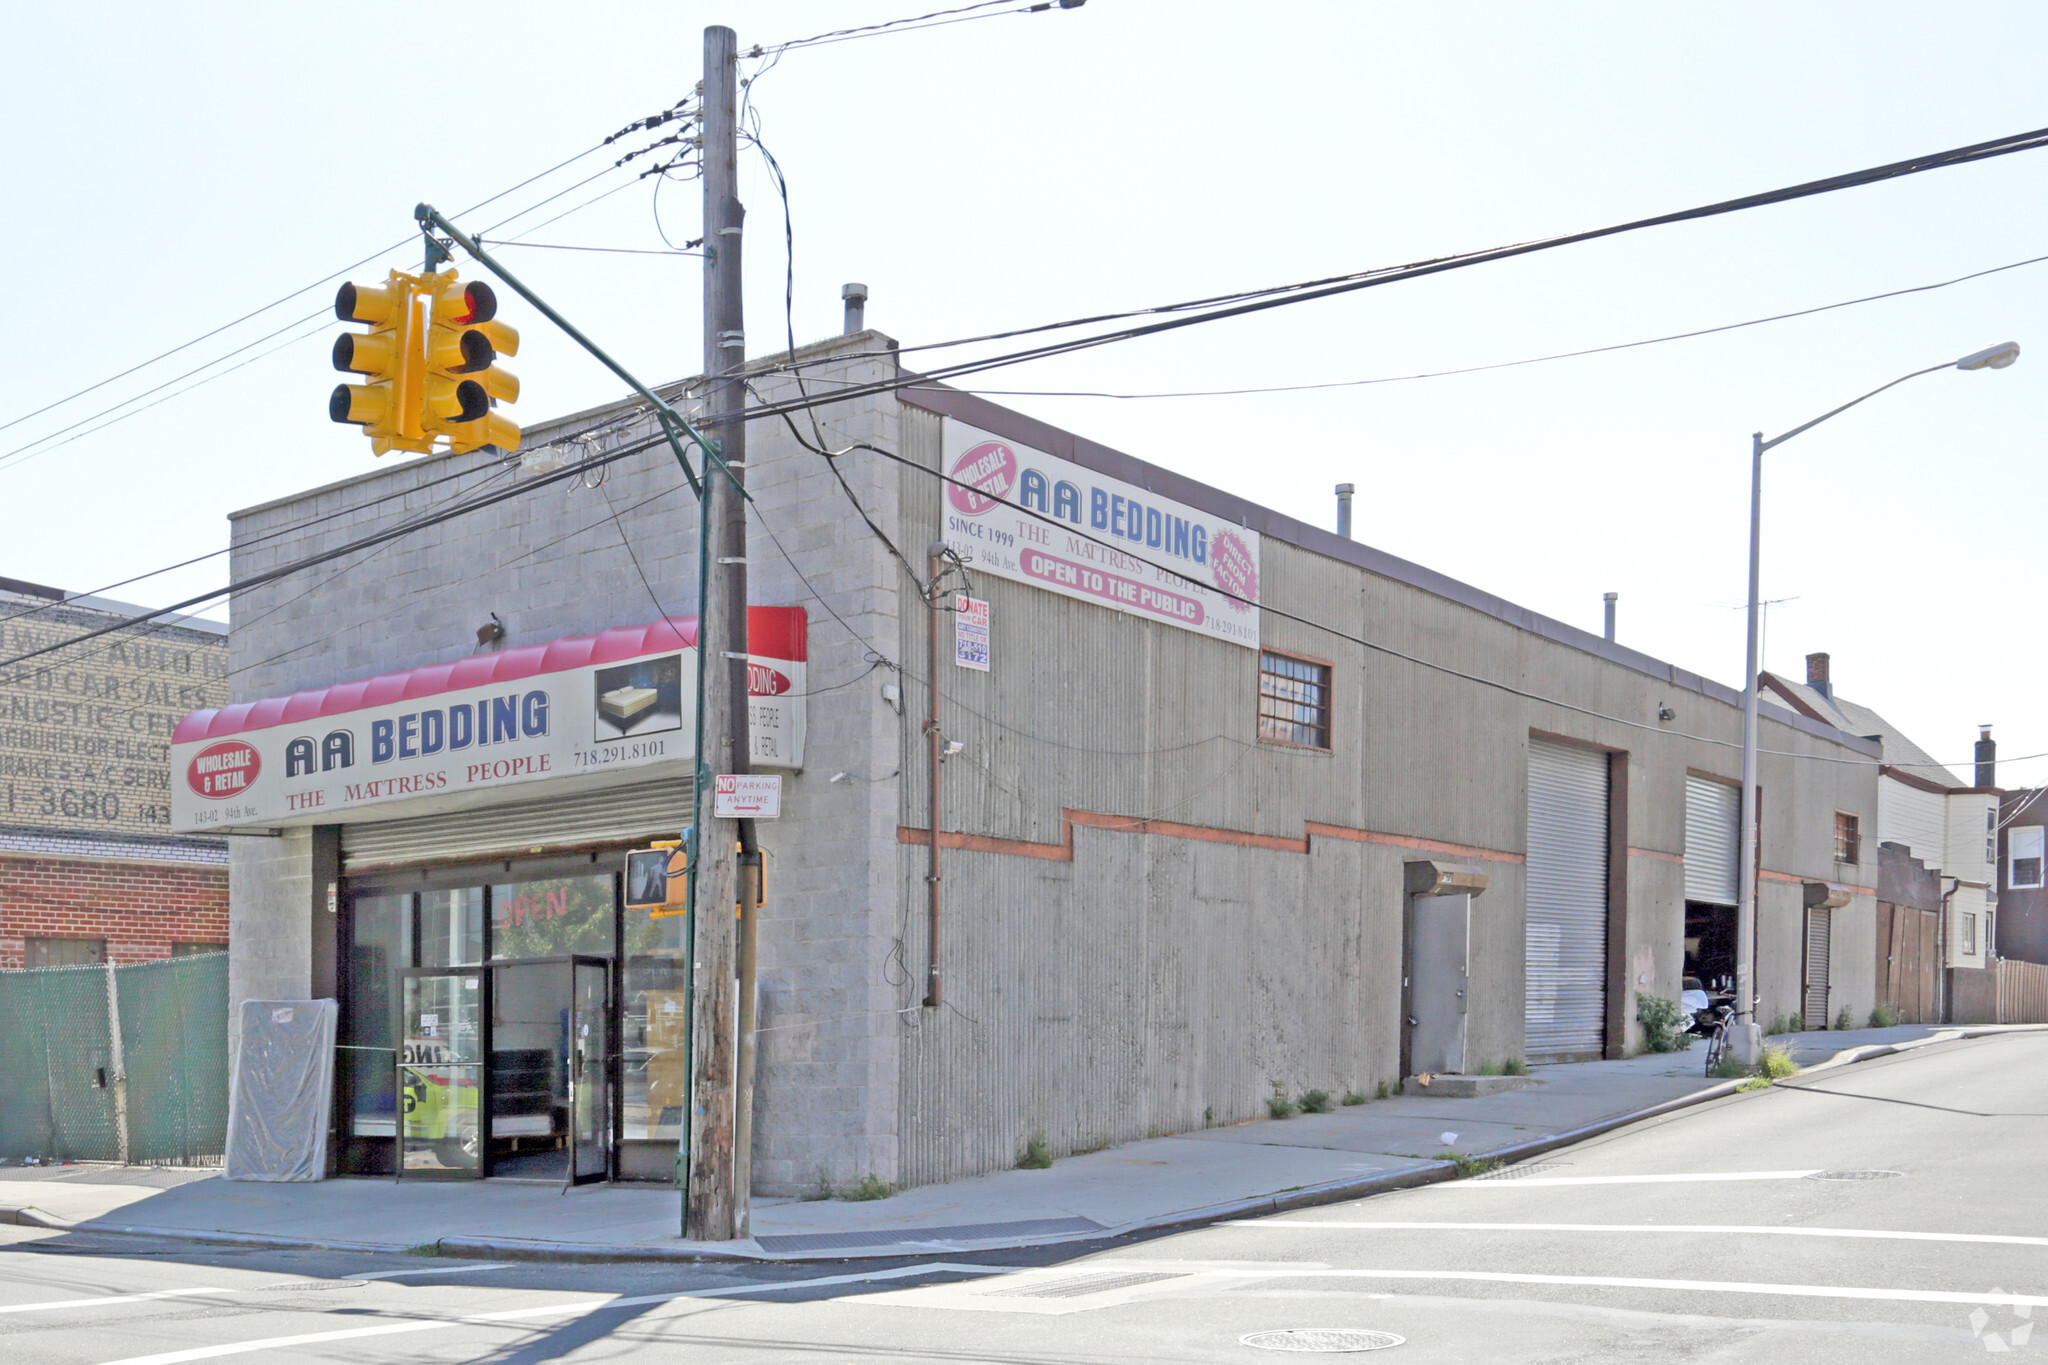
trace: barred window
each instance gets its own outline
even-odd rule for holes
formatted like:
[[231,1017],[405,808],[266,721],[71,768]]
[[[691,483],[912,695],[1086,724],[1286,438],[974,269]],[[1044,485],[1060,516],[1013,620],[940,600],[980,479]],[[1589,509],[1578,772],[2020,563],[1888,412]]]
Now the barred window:
[[1835,817],[1835,862],[1854,864],[1860,861],[1860,831],[1859,816],[1838,812]]
[[1258,719],[1260,740],[1324,749],[1330,749],[1330,713],[1331,665],[1271,652],[1262,652],[1260,662]]

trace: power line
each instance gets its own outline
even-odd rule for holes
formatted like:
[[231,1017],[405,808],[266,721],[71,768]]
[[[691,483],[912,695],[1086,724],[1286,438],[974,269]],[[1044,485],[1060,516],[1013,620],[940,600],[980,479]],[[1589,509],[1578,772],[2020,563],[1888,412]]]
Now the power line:
[[1947,279],[1773,315],[1662,336],[1519,359],[1412,374],[1303,384],[1170,392],[1118,393],[1095,391],[1071,391],[974,389],[975,393],[996,396],[1088,397],[1131,400],[1245,395],[1296,392],[1375,385],[1463,375],[1602,354],[1718,334],[1944,288],[2048,260],[2045,254]]
[[[408,238],[378,251],[235,319],[62,398],[0,424],[0,430],[5,430],[97,390],[201,343],[346,274],[404,247],[412,239]],[[607,143],[599,143],[471,207],[467,212],[474,212],[601,149]]]
[[[1279,294],[1197,314],[937,369],[932,372],[852,387],[818,400],[804,394],[798,402],[760,405],[726,420],[747,420],[808,410],[820,404],[893,391],[953,374],[968,373],[1237,316],[1298,302],[1640,229],[1760,207],[2048,145],[2048,128],[1780,189],[1613,226],[1346,277],[1339,284],[1280,286]],[[3,667],[267,582],[316,564],[452,518],[650,447],[662,438],[651,438],[648,442],[590,459],[494,495],[483,497],[413,525],[367,537],[339,549],[84,635],[62,645],[49,646],[0,662]],[[1600,713],[1416,658],[1323,624],[1256,603],[1247,603],[1367,648],[1529,699],[1630,726],[1670,734],[1660,727]],[[868,445],[876,454],[956,484],[960,482],[892,452]],[[1075,528],[1023,508],[1019,511],[1072,533]],[[1709,744],[1728,742],[1691,736]]]
[[997,10],[1004,14],[1041,12],[1057,9],[1079,8],[1086,0],[982,0],[974,4],[852,28],[844,29],[770,45],[758,45],[737,55],[744,60],[776,56],[795,49],[941,26],[977,19],[999,17],[986,11]]
[[[156,393],[211,369],[225,361],[316,319],[326,317],[329,310],[323,309],[303,317],[194,368],[101,410],[6,452],[0,452],[0,468],[11,462],[17,464],[83,436],[93,434],[158,404],[149,404],[125,413],[121,411]],[[378,260],[397,250],[403,249],[411,239],[406,239],[366,257],[237,319],[128,369],[37,410],[0,425],[2,430],[63,405],[75,399],[155,364],[164,359],[187,349],[313,290],[362,266]],[[506,190],[501,191],[467,210],[465,214],[474,212],[550,175],[603,148],[624,133],[643,126],[656,126],[680,118],[687,118],[680,105],[662,114],[639,121],[609,138],[533,176]],[[601,178],[650,148],[643,148],[615,162],[610,166],[500,221],[485,231],[494,231],[582,186]],[[176,397],[243,366],[238,365],[208,376],[167,396]],[[546,223],[553,223],[607,196],[600,196],[568,212],[549,219]],[[83,431],[79,429],[115,413],[121,413],[111,420]],[[279,346],[260,353],[251,359],[261,359],[284,347]],[[62,441],[55,439],[73,432],[79,434]],[[617,188],[626,188],[636,181],[629,180],[627,184]],[[675,141],[671,138],[664,141]]]

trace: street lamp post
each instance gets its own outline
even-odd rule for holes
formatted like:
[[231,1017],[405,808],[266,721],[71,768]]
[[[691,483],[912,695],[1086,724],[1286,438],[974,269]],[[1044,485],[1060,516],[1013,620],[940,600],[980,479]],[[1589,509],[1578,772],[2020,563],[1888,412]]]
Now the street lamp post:
[[1766,451],[1909,379],[1951,367],[1960,370],[2003,369],[2014,363],[2021,351],[2017,343],[2008,342],[1947,362],[1911,372],[1767,441],[1758,431],[1753,437],[1748,570],[1747,637],[1743,724],[1740,853],[1737,918],[1736,1021],[1731,1040],[1736,1057],[1753,1064],[1761,1050],[1761,1032],[1754,1018],[1754,939],[1758,859],[1757,780],[1760,653],[1760,521],[1763,456]]

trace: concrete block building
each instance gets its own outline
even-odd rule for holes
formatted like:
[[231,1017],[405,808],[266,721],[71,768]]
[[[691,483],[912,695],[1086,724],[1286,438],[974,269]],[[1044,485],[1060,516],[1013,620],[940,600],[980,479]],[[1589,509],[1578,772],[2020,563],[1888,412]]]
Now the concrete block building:
[[[126,963],[225,950],[228,934],[227,853],[224,839],[172,833],[170,739],[176,721],[193,708],[219,705],[226,700],[226,628],[199,618],[180,618],[125,630],[16,665],[0,677],[0,968]],[[65,643],[145,610],[130,604],[0,577],[0,651],[10,658]]]
[[[1620,1056],[1641,1045],[1636,1001],[1732,966],[1741,696],[1731,688],[975,396],[923,382],[842,400],[748,431],[755,767],[785,774],[782,818],[766,823],[754,1188],[790,1194],[865,1177],[916,1185],[1005,1168],[1040,1134],[1055,1153],[1254,1117],[1274,1090],[1371,1091],[1417,1071]],[[186,718],[177,753],[208,789],[180,792],[181,820],[260,835],[232,841],[233,995],[339,998],[346,1053],[335,1110],[338,1171],[669,1179],[687,1098],[675,1019],[690,984],[683,921],[623,908],[623,851],[688,823],[696,506],[642,410],[621,404],[529,430],[524,457],[483,452],[380,465],[351,480],[234,514],[234,575],[243,579],[384,527],[506,491],[506,498],[359,555],[317,583],[291,577],[236,599],[231,704]],[[1766,703],[1757,957],[1762,1016],[1873,1004],[1875,877],[1842,875],[1839,819],[1877,823],[1877,743]],[[893,342],[863,331],[758,366],[765,402],[899,381]],[[929,878],[937,872],[941,1005],[927,1006]],[[542,483],[559,460],[632,450],[597,476]],[[934,685],[946,756],[929,790],[924,722]],[[1830,958],[1811,960],[1808,905],[1832,903]],[[927,600],[928,554],[941,551],[943,593]]]

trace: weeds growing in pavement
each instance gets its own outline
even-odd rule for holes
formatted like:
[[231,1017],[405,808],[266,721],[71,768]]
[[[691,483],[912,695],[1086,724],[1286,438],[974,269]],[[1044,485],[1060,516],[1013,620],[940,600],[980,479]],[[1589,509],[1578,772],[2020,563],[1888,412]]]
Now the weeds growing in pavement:
[[895,1188],[870,1172],[845,1191],[841,1197],[847,1201],[862,1202],[885,1199],[895,1193]]
[[1644,1030],[1645,1048],[1650,1053],[1670,1053],[1689,1049],[1692,1039],[1683,1031],[1690,1021],[1689,1013],[1675,1000],[1651,994],[1643,994],[1638,997],[1636,1015]]
[[1276,1120],[1290,1118],[1297,1110],[1297,1105],[1287,1097],[1281,1084],[1277,1079],[1271,1082],[1272,1092],[1266,1101],[1270,1117]]
[[1333,1106],[1328,1092],[1320,1089],[1312,1089],[1302,1093],[1296,1100],[1301,1112],[1318,1114],[1331,1112]]
[[1343,1095],[1341,1102],[1344,1106],[1352,1106],[1361,1105],[1367,1102],[1368,1097],[1360,1091],[1350,1090]]
[[1848,1031],[1854,1028],[1853,1016],[1849,1007],[1845,1004],[1838,1014],[1833,1026],[1836,1031]]
[[1784,1079],[1797,1073],[1799,1069],[1786,1048],[1766,1045],[1761,1051],[1757,1068],[1759,1075],[1770,1080]]
[[1711,1072],[1714,1077],[1720,1079],[1737,1079],[1748,1075],[1752,1072],[1749,1066],[1730,1054],[1725,1054]]
[[1769,1078],[1762,1076],[1752,1076],[1742,1081],[1737,1087],[1737,1091],[1751,1091],[1770,1088],[1772,1082]]
[[832,1199],[834,1193],[827,1173],[822,1167],[818,1173],[815,1187],[803,1195],[804,1202],[818,1202]]
[[1869,1015],[1868,1026],[1872,1028],[1889,1028],[1897,1026],[1899,1022],[1899,1015],[1896,1009],[1890,1005],[1881,1003],[1874,1008]]
[[1391,1094],[1391,1082],[1383,1080],[1377,1084],[1374,1099],[1384,1100],[1389,1098]]
[[1507,1163],[1500,1157],[1473,1157],[1451,1150],[1447,1150],[1436,1154],[1436,1160],[1454,1163],[1459,1178],[1468,1178],[1498,1169]]
[[1054,1163],[1049,1144],[1043,1132],[1037,1132],[1028,1140],[1018,1163],[1018,1169],[1047,1169]]

